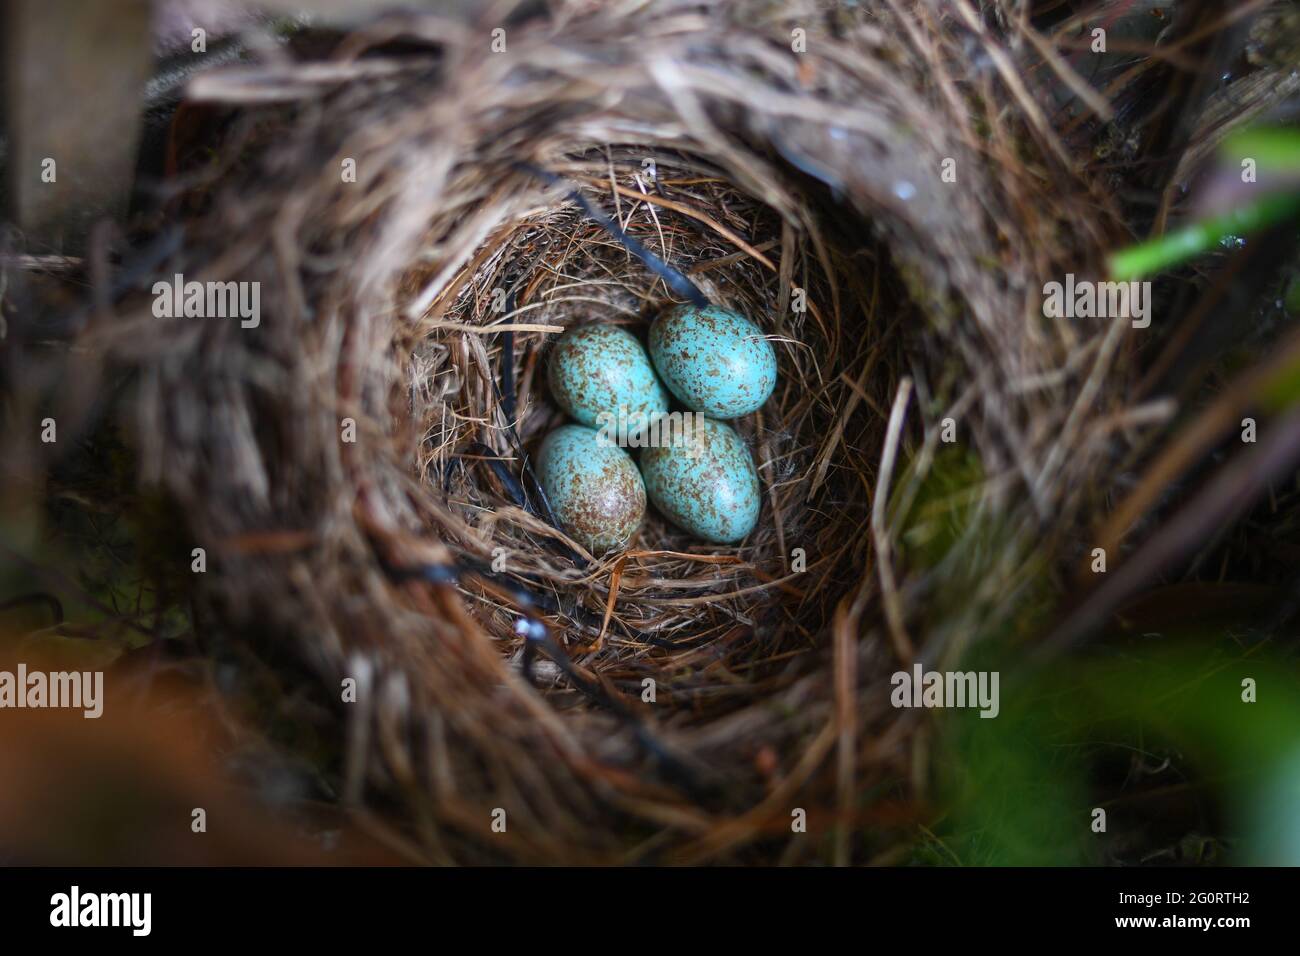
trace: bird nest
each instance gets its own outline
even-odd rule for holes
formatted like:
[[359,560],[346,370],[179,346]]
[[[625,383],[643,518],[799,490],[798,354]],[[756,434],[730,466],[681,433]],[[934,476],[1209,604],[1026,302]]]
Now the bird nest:
[[[529,862],[867,860],[891,853],[899,837],[890,801],[925,790],[926,722],[888,703],[893,671],[955,661],[973,641],[1008,628],[1050,578],[1085,491],[1107,453],[1095,427],[1111,410],[1096,396],[1115,356],[1114,328],[1043,319],[1039,290],[1048,278],[1095,267],[1112,223],[1107,208],[1003,62],[1005,34],[942,3],[887,3],[865,10],[751,2],[703,10],[670,4],[562,5],[550,15],[489,25],[413,15],[382,19],[336,39],[323,57],[210,73],[193,84],[184,135],[201,125],[213,142],[172,144],[184,190],[169,209],[185,230],[162,274],[259,284],[261,320],[128,318],[106,333],[138,374],[134,410],[143,481],[175,499],[208,563],[197,584],[200,620],[210,633],[293,675],[333,716],[338,747],[325,769],[343,799],[384,812],[422,860]],[[547,352],[560,330],[582,322],[615,322],[640,337],[659,311],[696,293],[758,322],[778,355],[779,383],[767,404],[735,422],[756,463],[764,501],[756,530],[735,546],[706,545],[651,513],[626,549],[591,556],[550,520],[528,466],[542,436],[565,419],[545,389]]]

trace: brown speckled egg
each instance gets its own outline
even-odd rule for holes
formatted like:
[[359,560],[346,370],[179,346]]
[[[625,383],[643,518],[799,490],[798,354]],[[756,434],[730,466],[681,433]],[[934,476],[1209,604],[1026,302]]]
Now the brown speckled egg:
[[543,442],[538,458],[538,476],[553,512],[567,534],[593,553],[598,554],[625,546],[639,528],[645,513],[646,491],[640,474],[626,451],[602,437],[598,430],[568,423],[552,431]]
[[655,320],[649,334],[650,355],[656,369],[669,390],[687,407],[715,419],[730,419],[753,412],[764,404],[775,388],[777,377],[777,364],[774,350],[757,325],[738,313],[717,307],[677,306],[666,311]]
[[647,448],[642,452],[641,467],[647,493],[657,509],[678,526],[698,537],[714,543],[734,543],[748,535],[757,522],[761,504],[760,485],[750,452],[738,434],[727,425],[698,416],[694,420],[698,427],[690,443]]
[[549,359],[548,380],[553,397],[564,410],[581,424],[597,428],[616,424],[621,413],[629,431],[639,431],[649,425],[651,418],[670,409],[668,393],[658,379],[644,348],[632,334],[615,325],[598,323],[571,328],[557,341]]

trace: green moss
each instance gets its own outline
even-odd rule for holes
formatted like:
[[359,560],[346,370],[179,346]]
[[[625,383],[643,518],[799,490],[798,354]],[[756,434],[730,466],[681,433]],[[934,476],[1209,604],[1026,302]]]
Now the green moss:
[[[972,528],[984,472],[980,459],[968,446],[958,443],[940,445],[900,524],[902,551],[909,567],[930,569],[936,566]],[[917,463],[914,459],[909,462],[895,488],[891,511],[902,506],[901,498],[914,473]]]
[[1291,277],[1285,288],[1283,300],[1284,307],[1290,316],[1300,316],[1300,275],[1296,275]]

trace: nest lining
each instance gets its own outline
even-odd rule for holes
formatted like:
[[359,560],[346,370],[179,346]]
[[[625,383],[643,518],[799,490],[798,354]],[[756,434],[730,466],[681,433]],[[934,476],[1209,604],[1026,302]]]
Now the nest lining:
[[[562,201],[502,227],[470,260],[475,265],[432,301],[433,331],[416,347],[412,373],[436,381],[415,417],[423,423],[420,472],[438,500],[464,524],[455,543],[553,599],[561,612],[550,617],[574,651],[589,654],[608,647],[599,662],[639,688],[642,675],[713,659],[727,672],[747,674],[789,651],[814,646],[832,605],[857,581],[851,569],[864,567],[873,463],[867,454],[878,445],[891,385],[886,361],[885,298],[898,288],[879,276],[880,261],[869,247],[830,248],[820,261],[806,236],[792,231],[783,250],[783,221],[769,208],[735,188],[714,165],[645,144],[606,146],[557,164],[566,180],[581,184],[618,219],[621,228],[692,279],[712,301],[756,318],[779,352],[781,372],[776,393],[765,408],[734,423],[753,452],[766,504],[757,529],[737,547],[705,546],[652,512],[628,549],[594,560],[553,529],[538,526],[547,517],[533,489],[526,503],[516,496],[530,487],[513,440],[528,454],[563,417],[544,389],[548,334],[526,328],[614,321],[642,337],[649,319],[676,300],[665,282],[573,203]],[[518,609],[482,595],[490,630],[512,655],[519,650]],[[463,458],[470,443],[492,450],[519,480],[501,480],[487,463]],[[508,360],[519,387],[513,434],[503,400],[501,363]],[[507,352],[500,336],[465,332],[493,324],[522,325]],[[503,301],[518,303],[513,314],[499,315]],[[626,195],[645,186],[648,199]]]

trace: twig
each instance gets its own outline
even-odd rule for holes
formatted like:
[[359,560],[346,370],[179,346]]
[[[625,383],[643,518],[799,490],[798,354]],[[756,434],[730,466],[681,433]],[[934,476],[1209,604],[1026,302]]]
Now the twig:
[[909,400],[913,385],[911,378],[904,378],[899,385],[891,411],[872,506],[871,528],[877,553],[878,570],[882,589],[882,599],[890,634],[896,653],[903,664],[908,665],[914,658],[914,649],[905,629],[901,601],[897,589],[891,561],[891,549],[886,527],[888,495]]

